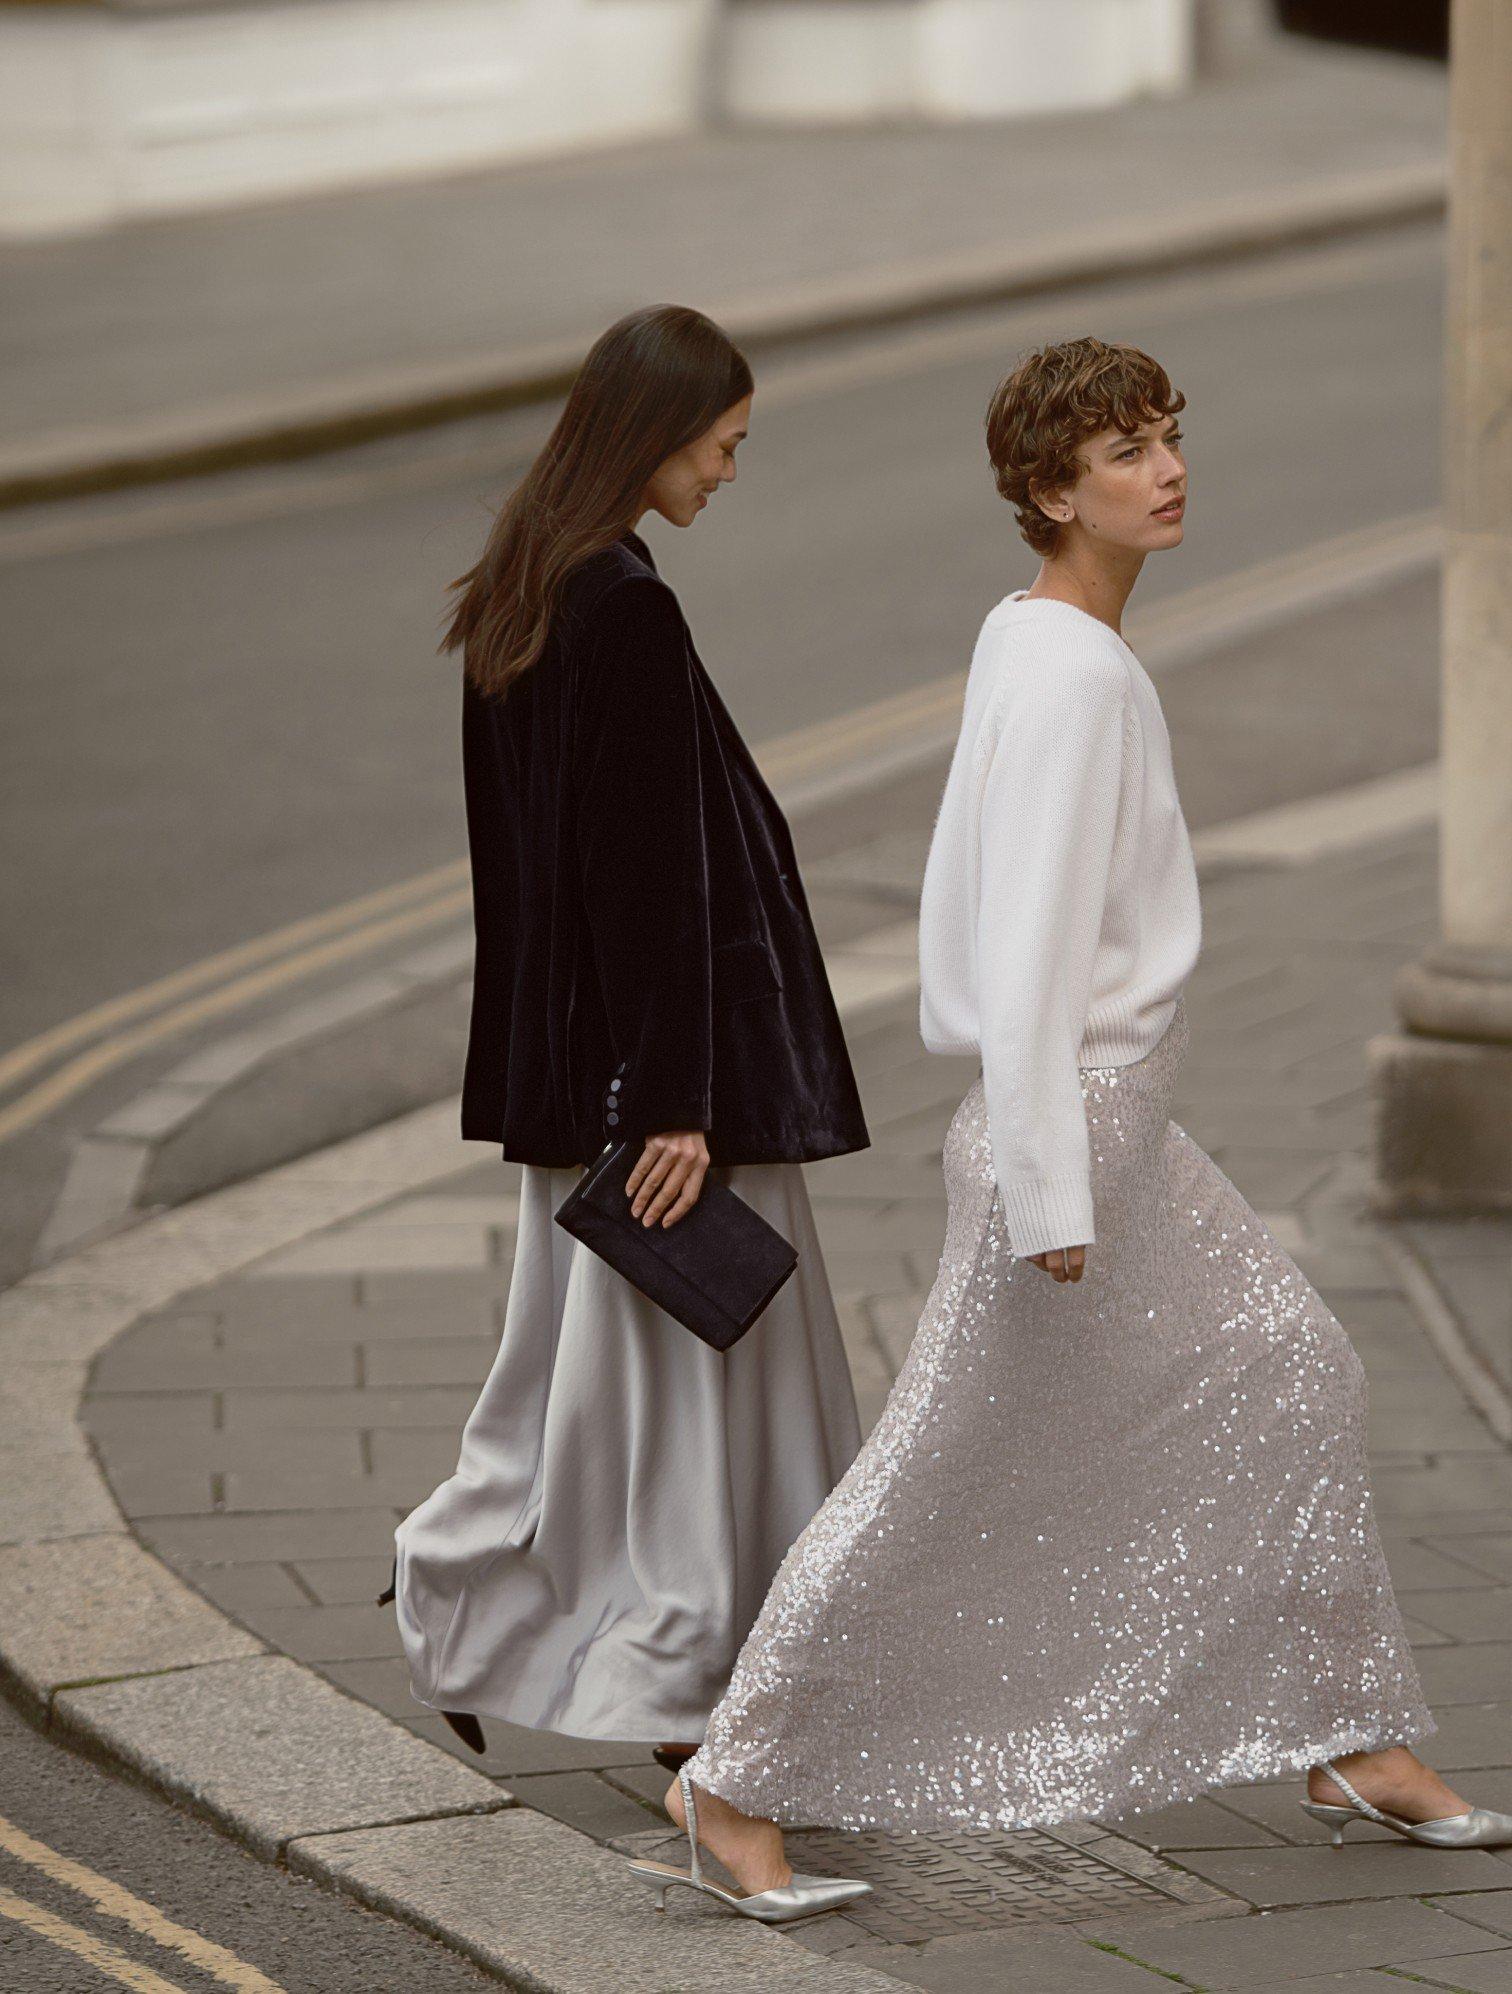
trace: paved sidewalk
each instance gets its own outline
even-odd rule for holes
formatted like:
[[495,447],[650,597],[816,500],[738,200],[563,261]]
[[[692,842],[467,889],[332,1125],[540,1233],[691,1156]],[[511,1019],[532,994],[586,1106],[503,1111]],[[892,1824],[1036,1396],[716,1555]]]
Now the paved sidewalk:
[[[487,1161],[407,1184],[402,1194],[178,1300],[119,1339],[95,1365],[85,1416],[117,1498],[157,1555],[255,1635],[460,1758],[449,1732],[408,1698],[391,1615],[369,1604],[385,1577],[393,1522],[454,1466],[457,1432],[493,1354],[509,1279],[513,1169]],[[1483,1349],[1505,1336],[1512,1223],[1390,1227],[1398,1251],[1384,1255],[1363,1203],[1370,1129],[1364,1041],[1391,1026],[1390,973],[1434,937],[1435,838],[1418,830],[1302,867],[1243,867],[1204,878],[1205,952],[1187,995],[1193,1036],[1175,1110],[1317,1283],[1354,1337],[1371,1376],[1373,1479],[1388,1552],[1440,1730],[1427,1749],[1483,1805],[1512,1809],[1512,1462],[1444,1369],[1398,1283],[1405,1250]],[[1512,1852],[1428,1852],[1363,1829],[1336,1855],[1296,1808],[1297,1782],[1226,1789],[1176,1809],[1044,1836],[813,1839],[804,1864],[862,1867],[884,1886],[864,1906],[784,1935],[769,1960],[816,1952],[879,1988],[891,1981],[944,1990],[1327,1987],[1384,1989],[1408,1979],[1483,1994],[1512,1988]],[[849,1030],[875,1146],[811,1169],[808,1176],[866,1419],[879,1410],[934,1274],[944,1226],[938,1150],[974,1065],[925,1055],[907,994],[880,998]],[[450,1930],[486,1931],[513,1899],[483,1853],[502,1823],[549,1818],[615,1848],[655,1846],[666,1832],[654,1803],[665,1783],[642,1745],[583,1742],[491,1723],[484,1771],[516,1805],[508,1814],[322,1837],[325,1868],[378,1903],[444,1902]],[[818,903],[855,933],[915,891],[925,834],[897,832],[805,869]],[[549,1875],[525,1865],[532,1919],[549,1924]],[[699,1988],[774,1984],[770,1962],[749,1982],[734,1962]],[[687,1902],[667,1922],[690,1937],[719,1916]],[[895,924],[878,944],[879,963],[907,944]]]
[[1003,124],[714,135],[499,171],[141,224],[89,237],[0,247],[9,394],[0,421],[0,502],[337,441],[556,390],[597,331],[622,310],[661,296],[697,302],[750,340],[841,326],[1439,211],[1445,183],[1445,78],[1442,65],[1297,41],[1280,44],[1245,73],[1204,82],[1185,97]]

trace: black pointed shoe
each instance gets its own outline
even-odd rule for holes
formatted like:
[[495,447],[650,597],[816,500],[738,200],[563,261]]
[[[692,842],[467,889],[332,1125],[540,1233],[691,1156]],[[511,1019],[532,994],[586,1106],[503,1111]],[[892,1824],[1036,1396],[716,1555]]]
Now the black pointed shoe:
[[486,1754],[487,1746],[481,1723],[476,1715],[442,1710],[440,1714],[451,1729],[468,1747],[480,1756]]
[[674,1775],[680,1772],[682,1767],[695,1755],[695,1751],[685,1750],[679,1746],[665,1745],[657,1745],[652,1748],[652,1756],[656,1763]]

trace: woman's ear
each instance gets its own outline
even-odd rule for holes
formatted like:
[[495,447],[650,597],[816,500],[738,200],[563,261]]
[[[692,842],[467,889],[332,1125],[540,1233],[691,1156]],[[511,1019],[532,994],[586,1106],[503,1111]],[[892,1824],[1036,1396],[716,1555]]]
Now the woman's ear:
[[1041,489],[1031,484],[1029,494],[1033,502],[1044,515],[1053,522],[1064,525],[1073,518],[1073,508],[1062,491]]

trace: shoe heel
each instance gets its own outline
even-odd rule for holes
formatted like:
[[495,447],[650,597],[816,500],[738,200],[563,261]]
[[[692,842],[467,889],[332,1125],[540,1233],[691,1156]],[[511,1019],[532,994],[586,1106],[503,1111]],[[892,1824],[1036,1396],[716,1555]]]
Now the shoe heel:
[[1343,1847],[1344,1829],[1348,1824],[1359,1817],[1351,1810],[1319,1803],[1301,1802],[1302,1811],[1329,1830],[1331,1846],[1337,1849]]
[[653,1892],[655,1909],[659,1912],[665,1912],[667,1892],[674,1879],[640,1867],[633,1863],[629,1866],[632,1873]]

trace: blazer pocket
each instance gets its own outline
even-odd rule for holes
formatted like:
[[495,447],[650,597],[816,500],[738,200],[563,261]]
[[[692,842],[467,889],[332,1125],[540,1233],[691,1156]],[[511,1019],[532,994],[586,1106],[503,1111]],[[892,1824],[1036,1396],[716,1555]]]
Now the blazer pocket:
[[765,942],[756,939],[735,941],[717,945],[712,950],[712,983],[715,1003],[734,1003],[781,994],[782,985],[771,950]]

